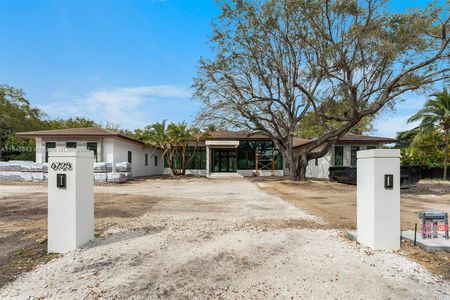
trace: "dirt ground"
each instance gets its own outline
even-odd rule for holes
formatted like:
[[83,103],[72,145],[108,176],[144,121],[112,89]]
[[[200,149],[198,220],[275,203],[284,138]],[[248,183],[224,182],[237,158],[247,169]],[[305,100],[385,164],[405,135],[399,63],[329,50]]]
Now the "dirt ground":
[[[79,250],[60,256],[48,256],[45,251],[46,243],[46,186],[37,184],[0,185],[0,285],[0,299],[55,298],[83,299],[100,297],[108,299],[189,298],[250,299],[273,298],[394,298],[441,299],[450,297],[449,281],[430,273],[420,265],[398,253],[369,250],[345,239],[339,229],[352,227],[353,215],[329,218],[324,207],[334,210],[341,206],[330,200],[342,195],[342,205],[355,209],[345,198],[354,194],[354,187],[322,182],[294,184],[273,181],[253,182],[246,180],[211,180],[195,178],[169,179],[152,178],[132,181],[126,184],[95,186],[95,210],[97,239]],[[445,187],[442,193],[439,187],[431,186],[409,197],[418,201],[431,190],[443,197],[449,196]],[[295,194],[311,204],[304,206],[302,201],[294,202]],[[269,193],[265,191],[271,186],[280,188]],[[435,200],[435,205],[445,205],[445,201]],[[314,193],[314,185],[322,188]]]
[[[252,179],[260,188],[269,193],[278,196],[311,214],[318,216],[327,222],[327,228],[334,229],[356,229],[356,186],[324,181],[292,182],[294,181],[263,179]],[[450,182],[423,180],[414,187],[401,190],[401,230],[414,230],[415,223],[419,222],[417,212],[423,210],[436,210],[450,212]],[[444,252],[430,253],[405,241],[402,245],[401,253],[423,265],[432,272],[450,279],[450,252]]]

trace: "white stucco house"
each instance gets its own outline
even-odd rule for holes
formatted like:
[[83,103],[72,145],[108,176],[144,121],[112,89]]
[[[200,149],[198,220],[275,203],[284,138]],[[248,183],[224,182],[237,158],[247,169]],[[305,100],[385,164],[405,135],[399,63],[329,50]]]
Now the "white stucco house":
[[[188,167],[187,174],[192,174],[210,177],[220,177],[224,174],[228,176],[232,175],[241,176],[282,176],[289,175],[289,168],[283,157],[272,141],[265,136],[237,131],[219,131],[210,133],[197,144],[194,156]],[[329,179],[329,166],[356,166],[356,152],[360,150],[383,148],[385,144],[394,143],[395,139],[371,136],[349,135],[340,138],[329,150],[326,155],[318,159],[310,161],[307,170],[307,177]],[[294,138],[294,150],[299,151],[313,140],[308,139]],[[170,175],[170,169],[166,168],[165,173]],[[187,151],[193,153],[193,149]]]
[[[275,146],[272,140],[263,135],[251,134],[239,131],[218,131],[210,133],[187,149],[188,155],[191,159],[186,173],[201,176],[213,177],[232,176],[283,176],[289,174],[289,168],[280,152]],[[62,150],[71,148],[94,150],[97,162],[117,163],[127,161],[132,164],[132,177],[167,174],[171,174],[171,170],[161,157],[162,153],[159,149],[146,147],[141,141],[101,128],[75,128],[71,129],[50,130],[18,133],[19,136],[35,139],[37,148],[36,155],[36,162],[46,162],[48,157],[48,149],[57,148]],[[324,157],[310,161],[307,170],[307,177],[329,179],[329,166],[351,166],[356,165],[356,152],[361,150],[382,148],[385,144],[394,143],[394,139],[380,137],[356,135],[348,135],[341,138],[332,146]],[[294,148],[299,150],[312,141],[307,139],[294,138]]]
[[36,142],[36,162],[48,162],[48,149],[55,149],[61,151],[75,149],[82,151],[87,150],[93,151],[95,156],[96,162],[105,162],[112,163],[114,169],[115,163],[128,162],[132,165],[132,176],[146,176],[162,174],[164,170],[164,165],[161,150],[148,147],[142,142],[103,128],[91,127],[89,128],[77,128],[23,132],[16,135],[29,138],[34,138]]

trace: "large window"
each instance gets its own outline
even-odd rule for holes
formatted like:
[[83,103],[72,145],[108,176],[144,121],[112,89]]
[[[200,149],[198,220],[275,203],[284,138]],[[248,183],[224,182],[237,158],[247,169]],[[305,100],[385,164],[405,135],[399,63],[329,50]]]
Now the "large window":
[[343,166],[343,146],[335,146],[334,157],[334,165],[337,166]]
[[351,166],[356,166],[357,162],[357,153],[360,149],[360,147],[358,146],[352,146],[351,149]]
[[[200,147],[202,146],[197,147],[189,146],[191,147],[187,147],[185,155],[186,155],[186,161],[190,161],[189,162],[186,169],[206,169],[206,147]],[[182,152],[178,150],[177,155],[178,153],[177,157],[175,157],[173,162],[175,168],[180,168],[179,163],[177,162],[181,161]],[[164,160],[164,167],[168,168],[168,165],[165,159]],[[155,167],[157,164],[157,156],[155,156]]]

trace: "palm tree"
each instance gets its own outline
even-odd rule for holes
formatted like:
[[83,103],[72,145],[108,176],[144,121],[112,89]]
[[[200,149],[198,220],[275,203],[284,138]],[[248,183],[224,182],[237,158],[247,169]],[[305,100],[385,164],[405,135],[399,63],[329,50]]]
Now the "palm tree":
[[[143,130],[136,130],[135,132],[136,138],[143,141],[145,144],[162,150],[162,155],[168,166],[171,170],[174,176],[181,175],[185,175],[186,168],[195,155],[198,139],[200,135],[195,134],[193,129],[188,126],[185,122],[167,124],[166,120],[146,126]],[[191,146],[193,146],[193,152],[189,151]]]
[[432,130],[443,131],[445,136],[444,163],[444,172],[443,179],[446,180],[447,178],[447,171],[449,151],[449,142],[450,120],[450,96],[448,91],[445,87],[442,92],[436,92],[431,95],[432,99],[427,100],[423,108],[416,113],[408,119],[408,122],[420,121],[421,122],[419,126],[422,130]]

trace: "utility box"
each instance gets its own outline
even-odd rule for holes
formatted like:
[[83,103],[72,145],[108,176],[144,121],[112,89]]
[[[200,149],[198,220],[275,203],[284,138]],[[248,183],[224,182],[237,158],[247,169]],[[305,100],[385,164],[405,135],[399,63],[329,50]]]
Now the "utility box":
[[400,150],[396,149],[372,149],[374,150],[357,151],[357,238],[358,242],[371,248],[377,250],[396,250],[400,248]]
[[92,151],[83,152],[69,151],[65,152],[49,152],[48,173],[48,252],[55,253],[65,253],[76,249],[90,240],[94,239],[94,156]]

